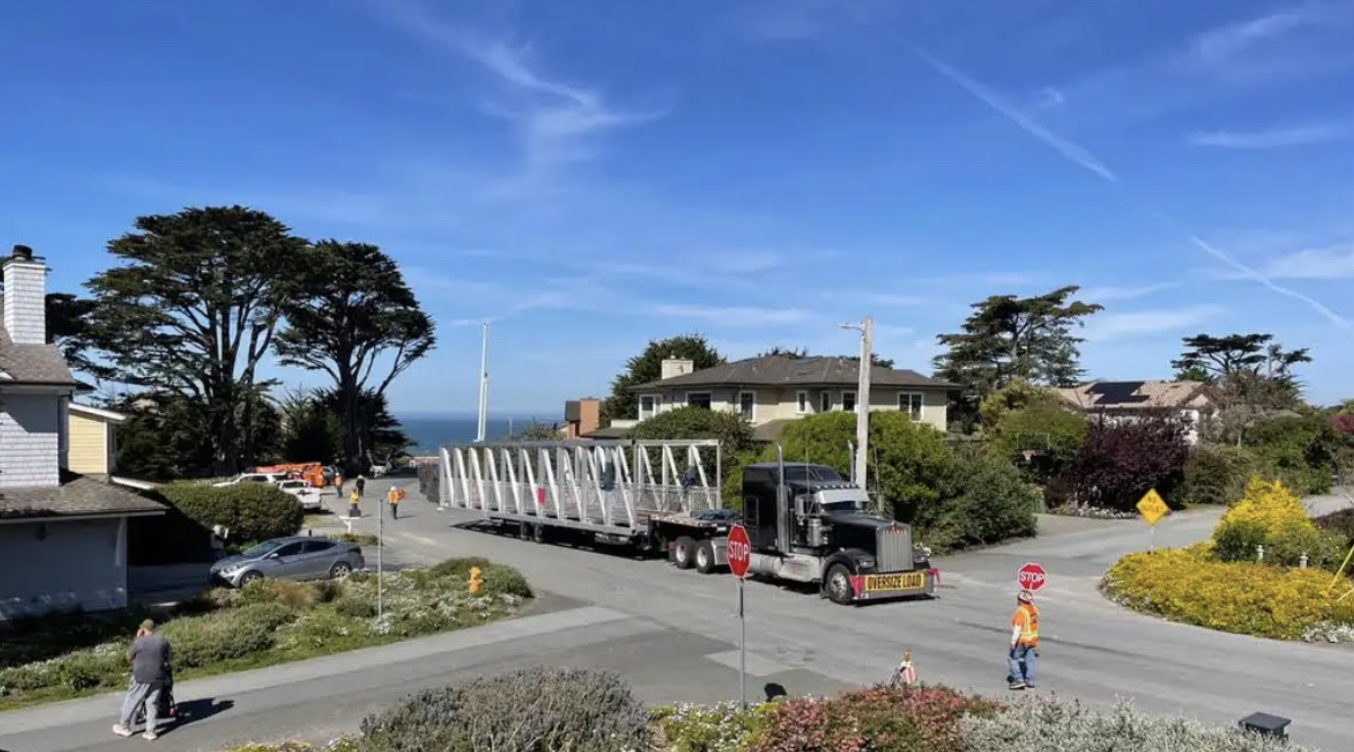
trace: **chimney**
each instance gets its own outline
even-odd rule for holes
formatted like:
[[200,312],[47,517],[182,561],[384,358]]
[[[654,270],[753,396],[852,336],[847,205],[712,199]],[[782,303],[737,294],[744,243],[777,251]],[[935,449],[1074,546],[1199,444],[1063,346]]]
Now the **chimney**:
[[15,245],[10,258],[4,260],[3,276],[4,294],[3,324],[15,344],[46,344],[46,328],[45,307],[47,267],[41,257],[36,257],[29,246]]
[[666,380],[666,379],[690,373],[694,370],[694,360],[686,359],[669,358],[662,361],[660,379]]

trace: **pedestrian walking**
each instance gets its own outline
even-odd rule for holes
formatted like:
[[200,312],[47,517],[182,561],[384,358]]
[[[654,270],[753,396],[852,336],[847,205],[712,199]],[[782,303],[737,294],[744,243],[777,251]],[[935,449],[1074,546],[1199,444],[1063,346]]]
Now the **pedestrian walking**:
[[349,509],[349,517],[360,517],[361,515],[359,507],[359,491],[355,488],[350,492],[349,499],[350,506]]
[[1022,589],[1017,596],[1017,606],[1011,621],[1010,651],[1008,658],[1008,680],[1010,689],[1017,690],[1035,687],[1039,639],[1039,611],[1033,602],[1033,595],[1031,591]]
[[127,655],[132,668],[131,682],[124,699],[119,723],[114,725],[113,731],[120,736],[129,737],[134,734],[132,728],[138,713],[144,709],[145,715],[145,728],[143,739],[156,740],[162,692],[172,668],[171,661],[171,648],[169,642],[156,631],[154,621],[147,619],[141,623]]
[[365,475],[359,474],[355,481],[355,486],[357,494],[361,497],[364,493],[366,482]]
[[398,519],[398,509],[399,503],[403,495],[403,491],[398,486],[392,486],[387,493],[387,500],[392,519]]

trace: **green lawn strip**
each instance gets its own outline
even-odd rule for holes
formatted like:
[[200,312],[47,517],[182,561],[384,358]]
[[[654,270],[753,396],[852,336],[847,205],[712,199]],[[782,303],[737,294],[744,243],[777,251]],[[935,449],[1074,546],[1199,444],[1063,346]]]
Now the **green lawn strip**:
[[[343,581],[293,583],[264,580],[243,590],[216,589],[181,607],[180,615],[164,622],[161,630],[175,648],[175,682],[271,666],[486,624],[521,612],[532,603],[532,593],[524,578],[514,569],[477,559],[453,559],[429,569],[387,573],[384,578],[384,620],[377,620],[376,575],[360,572]],[[59,629],[60,617],[50,617],[26,626],[43,631],[0,635],[0,711],[95,695],[126,688],[129,668],[125,657],[131,630],[122,629],[134,614],[107,619],[69,614],[72,630]],[[475,596],[467,592],[470,567],[481,566],[484,585]]]

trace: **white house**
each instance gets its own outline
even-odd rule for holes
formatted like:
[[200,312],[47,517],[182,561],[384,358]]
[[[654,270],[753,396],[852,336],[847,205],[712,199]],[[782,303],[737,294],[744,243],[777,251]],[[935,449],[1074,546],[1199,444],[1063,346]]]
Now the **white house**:
[[0,619],[74,607],[93,611],[127,606],[127,518],[134,516],[165,514],[166,507],[130,491],[70,470],[68,459],[70,443],[69,409],[78,385],[57,347],[47,343],[45,307],[47,266],[27,246],[14,246],[11,256],[3,261],[3,325],[0,329]]

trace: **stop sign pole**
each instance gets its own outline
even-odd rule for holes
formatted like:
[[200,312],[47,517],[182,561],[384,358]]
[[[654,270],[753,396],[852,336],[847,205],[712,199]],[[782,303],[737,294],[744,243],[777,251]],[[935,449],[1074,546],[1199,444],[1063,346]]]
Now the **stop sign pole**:
[[727,552],[730,568],[738,583],[738,614],[740,625],[740,657],[739,661],[740,703],[743,710],[747,710],[746,691],[746,632],[744,614],[744,583],[750,564],[750,540],[744,525],[734,524],[728,533]]

